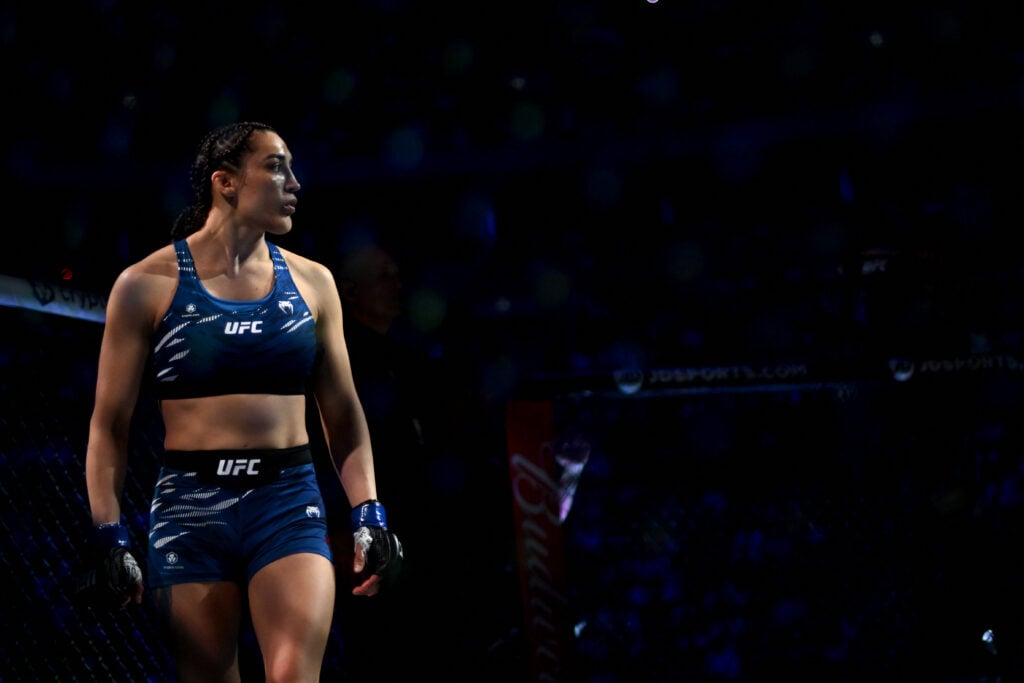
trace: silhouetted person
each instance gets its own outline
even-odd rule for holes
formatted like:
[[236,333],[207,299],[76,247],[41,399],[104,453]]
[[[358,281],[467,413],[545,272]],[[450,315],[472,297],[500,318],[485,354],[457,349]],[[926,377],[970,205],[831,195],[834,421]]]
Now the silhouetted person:
[[[403,313],[399,268],[388,251],[376,245],[366,245],[344,254],[336,275],[343,306],[345,336],[356,390],[362,403],[371,435],[382,441],[374,444],[376,482],[389,501],[397,500],[397,491],[409,491],[413,498],[400,510],[389,504],[389,522],[399,527],[403,518],[416,528],[401,535],[407,558],[413,557],[416,548],[430,548],[429,534],[442,539],[451,520],[441,515],[429,481],[432,455],[427,433],[437,420],[429,413],[443,404],[443,393],[429,357],[398,342],[389,333],[395,320]],[[410,656],[409,646],[420,652],[435,636],[443,641],[444,618],[430,607],[431,598],[445,589],[431,585],[432,564],[440,554],[438,547],[418,562],[405,564],[393,588],[394,595],[374,606],[339,595],[336,610],[352,622],[340,628],[346,682],[351,683],[410,680],[409,675],[429,673],[443,676],[446,672],[431,665],[431,660]],[[333,547],[343,549],[351,545],[348,512],[343,491],[326,476],[323,486]],[[339,571],[346,571],[346,562],[336,562]],[[448,553],[454,549],[447,542],[440,541]],[[403,606],[403,595],[413,602]],[[460,656],[448,651],[445,657]]]
[[[405,556],[398,581],[371,603],[339,595],[338,606],[347,683],[422,680],[432,678],[451,681],[520,680],[503,664],[495,664],[494,643],[508,635],[509,620],[518,616],[518,585],[507,557],[513,546],[509,487],[503,442],[487,444],[483,402],[477,396],[468,359],[429,356],[422,344],[404,340],[410,318],[399,265],[388,248],[371,242],[345,252],[336,271],[343,308],[345,334],[355,386],[364,409],[374,448],[375,475],[382,498],[388,499],[389,522],[401,530]],[[330,505],[331,488],[326,486],[329,525],[340,549],[349,545],[344,506]],[[346,562],[336,564],[344,572]]]

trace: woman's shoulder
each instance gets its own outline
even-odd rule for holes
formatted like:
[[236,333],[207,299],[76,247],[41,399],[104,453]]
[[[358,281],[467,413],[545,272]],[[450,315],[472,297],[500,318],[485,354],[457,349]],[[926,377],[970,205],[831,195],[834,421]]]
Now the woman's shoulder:
[[122,276],[126,275],[130,277],[163,276],[171,275],[176,277],[178,270],[176,251],[173,244],[168,244],[150,253],[141,259],[127,266],[122,272]]
[[177,285],[177,268],[173,245],[160,248],[122,270],[114,281],[108,298],[107,313],[107,324],[118,321],[117,327],[123,329],[124,325],[138,325],[140,329],[152,329],[173,298]]
[[177,261],[173,244],[169,244],[150,253],[141,259],[125,267],[118,276],[114,285],[115,290],[129,291],[141,294],[157,292],[168,287],[172,288],[176,286],[178,271]]
[[297,275],[302,278],[316,284],[323,284],[325,280],[329,280],[333,282],[333,277],[328,267],[322,263],[282,247],[278,246],[278,248],[293,275],[293,277]]
[[287,264],[292,277],[307,303],[313,311],[319,324],[325,324],[336,318],[340,319],[340,300],[333,274],[327,266],[319,262],[294,252],[278,247]]

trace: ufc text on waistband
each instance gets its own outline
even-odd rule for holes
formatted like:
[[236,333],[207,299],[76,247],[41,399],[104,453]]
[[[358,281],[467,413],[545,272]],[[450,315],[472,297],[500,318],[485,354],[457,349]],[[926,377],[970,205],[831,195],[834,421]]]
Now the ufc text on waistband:
[[312,463],[312,454],[308,445],[283,449],[220,450],[200,451],[167,451],[163,458],[163,466],[172,469],[196,472],[201,481],[223,487],[250,489],[278,480],[282,469]]

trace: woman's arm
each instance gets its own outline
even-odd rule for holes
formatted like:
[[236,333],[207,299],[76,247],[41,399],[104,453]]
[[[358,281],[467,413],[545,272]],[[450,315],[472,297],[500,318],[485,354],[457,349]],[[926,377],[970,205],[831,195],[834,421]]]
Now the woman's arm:
[[355,387],[343,331],[341,302],[334,279],[328,268],[312,263],[311,275],[317,291],[318,313],[317,325],[323,348],[323,356],[316,373],[313,390],[321,416],[329,452],[352,510],[350,516],[355,548],[353,567],[356,584],[351,591],[355,595],[372,596],[398,576],[404,556],[402,546],[395,534],[388,529],[385,508],[378,500],[369,430],[363,409]]
[[130,423],[138,397],[153,328],[152,298],[153,278],[134,266],[123,271],[115,282],[107,303],[105,327],[100,350],[94,405],[90,423],[85,468],[89,502],[94,525],[120,522],[120,503],[127,467],[127,448]]
[[318,311],[317,330],[324,351],[313,382],[313,388],[331,457],[350,504],[354,506],[377,496],[370,437],[366,419],[354,383],[343,330],[341,302],[333,276],[327,268],[313,263],[311,271],[317,293]]

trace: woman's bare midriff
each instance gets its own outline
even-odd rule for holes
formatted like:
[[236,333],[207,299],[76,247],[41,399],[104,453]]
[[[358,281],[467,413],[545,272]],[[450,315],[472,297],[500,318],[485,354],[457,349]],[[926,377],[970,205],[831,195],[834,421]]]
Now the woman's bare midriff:
[[232,394],[228,395],[197,398],[164,400],[161,406],[166,435],[164,446],[166,450],[209,450],[265,448],[286,448],[309,443],[306,429],[305,396],[298,395]]

